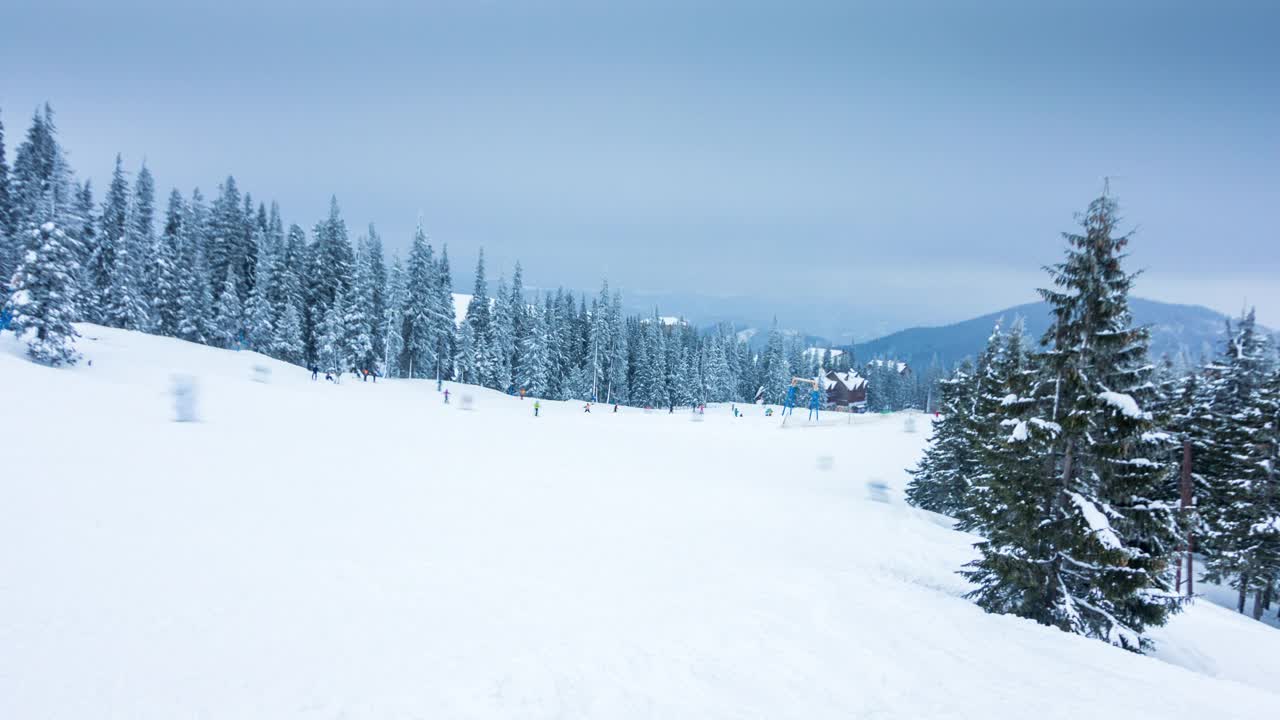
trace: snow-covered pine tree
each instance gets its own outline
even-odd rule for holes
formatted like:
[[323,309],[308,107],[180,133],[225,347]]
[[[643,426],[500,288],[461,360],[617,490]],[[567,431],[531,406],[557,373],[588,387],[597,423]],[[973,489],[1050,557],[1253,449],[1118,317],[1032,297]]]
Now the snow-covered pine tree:
[[110,326],[128,330],[146,330],[150,325],[149,310],[141,289],[140,264],[133,254],[132,247],[133,243],[126,237],[116,244],[115,259],[115,267],[112,272],[103,307],[105,324]]
[[1277,475],[1278,408],[1274,353],[1267,334],[1258,328],[1252,309],[1241,317],[1233,330],[1229,324],[1223,354],[1205,370],[1209,378],[1205,451],[1199,454],[1196,463],[1199,477],[1207,484],[1199,508],[1208,530],[1201,546],[1206,552],[1206,579],[1226,583],[1238,591],[1237,610],[1245,612],[1248,595],[1256,594],[1255,615],[1260,616],[1267,589],[1273,590],[1280,571],[1280,487]]
[[7,161],[4,140],[4,129],[2,118],[0,118],[0,292],[4,292],[11,277],[20,261],[18,230],[14,222],[16,217],[10,185],[9,168]]
[[240,302],[239,281],[236,268],[229,269],[218,297],[214,304],[214,340],[219,347],[239,349],[244,333],[243,307]]
[[383,351],[383,372],[386,377],[403,377],[403,369],[400,364],[404,343],[401,331],[403,324],[403,310],[407,293],[407,282],[405,270],[398,256],[394,256],[388,273],[387,288],[384,302],[385,306],[382,320],[384,344]]
[[163,273],[163,262],[154,256],[157,249],[154,229],[155,211],[155,186],[153,177],[144,161],[136,177],[128,215],[127,235],[129,255],[133,260],[135,281],[147,315],[146,323],[138,329],[155,332],[156,320],[151,317],[151,308],[157,305],[161,292],[158,286],[164,281],[151,273]]
[[157,334],[177,338],[180,310],[179,265],[183,231],[183,224],[186,213],[185,203],[180,193],[175,188],[169,196],[162,233],[155,239],[145,262],[146,274],[149,279],[148,313],[152,321],[151,330]]
[[74,347],[74,339],[79,336],[72,323],[78,313],[76,302],[78,291],[76,284],[78,250],[75,240],[67,236],[53,222],[46,222],[37,229],[31,229],[27,250],[10,283],[11,292],[3,309],[11,314],[10,327],[17,336],[26,342],[28,355],[37,362],[55,366],[74,364],[80,358]]
[[214,200],[208,217],[207,240],[205,251],[210,273],[209,283],[215,302],[221,301],[221,292],[227,285],[227,277],[233,269],[238,269],[241,263],[239,237],[243,230],[244,223],[242,217],[241,196],[233,176],[228,176],[218,189],[218,195]]
[[362,240],[355,264],[355,277],[352,282],[345,313],[343,317],[344,327],[344,354],[355,367],[360,370],[377,367],[378,361],[373,352],[373,332],[374,318],[370,315],[374,302],[372,267],[368,261],[367,250],[367,242]]
[[428,377],[435,374],[435,349],[431,311],[437,299],[436,282],[436,266],[431,247],[427,242],[420,220],[410,247],[405,282],[405,291],[400,322],[403,349],[399,364],[406,377]]
[[335,195],[331,200],[328,218],[316,226],[314,234],[315,242],[315,263],[312,276],[308,279],[314,284],[313,301],[326,308],[333,306],[340,291],[349,289],[353,274],[353,254],[345,224]]
[[469,326],[471,331],[471,357],[468,362],[474,364],[475,383],[494,388],[498,387],[496,375],[497,370],[491,345],[493,341],[490,300],[487,293],[487,287],[483,247],[479,252],[471,298],[468,304],[464,325]]
[[512,360],[514,356],[515,344],[514,313],[511,304],[511,298],[505,282],[505,278],[500,278],[493,301],[489,350],[493,376],[493,386],[497,389],[505,391],[513,384],[513,375]]
[[764,354],[764,363],[762,381],[765,391],[765,402],[772,404],[782,404],[793,376],[786,358],[783,338],[775,318],[769,334]]
[[979,449],[972,441],[974,380],[972,366],[966,359],[950,377],[940,383],[939,418],[934,421],[930,442],[918,466],[910,471],[913,476],[906,489],[906,500],[916,507],[952,517],[959,517],[968,507],[969,482],[977,475],[980,466]]
[[344,326],[342,315],[345,311],[345,292],[340,290],[339,295],[331,309],[317,311],[322,312],[317,343],[317,361],[322,370],[333,373],[336,379],[348,368],[342,353]]
[[514,269],[509,301],[511,309],[513,348],[511,363],[513,374],[519,366],[526,330],[528,310],[525,298],[523,282],[523,273],[521,263],[517,261]]
[[46,222],[53,222],[60,228],[70,227],[68,212],[72,206],[70,170],[58,141],[51,107],[46,103],[41,110],[36,111],[24,140],[17,148],[10,178],[12,226],[17,234],[25,236],[16,248],[20,254],[24,254],[24,246],[30,238],[21,229],[41,226]]
[[[970,576],[981,586],[973,594],[987,610],[1013,613],[1138,652],[1149,644],[1143,634],[1147,627],[1163,624],[1182,602],[1172,591],[1170,559],[1179,544],[1176,505],[1160,493],[1165,469],[1148,455],[1159,450],[1152,440],[1158,430],[1141,404],[1150,396],[1147,330],[1133,327],[1127,301],[1133,279],[1121,266],[1130,235],[1117,235],[1116,201],[1104,192],[1082,218],[1083,234],[1065,233],[1068,246],[1064,261],[1048,268],[1056,288],[1039,291],[1051,307],[1054,320],[1043,341],[1050,348],[1039,358],[1045,376],[1037,400],[1016,423],[1010,439],[1026,443],[1015,456],[1039,475],[1016,494],[1031,497],[1033,518],[1023,518],[1011,510],[989,532],[1008,532],[1007,537],[987,538],[1000,552],[984,556]],[[999,474],[1017,483],[1002,467]]]
[[607,350],[608,359],[607,374],[607,386],[603,397],[606,402],[626,403],[631,401],[628,380],[630,376],[629,359],[629,338],[622,309],[622,302],[620,293],[615,292],[609,308],[610,340]]
[[592,374],[588,365],[584,364],[573,369],[570,373],[565,386],[565,398],[569,400],[592,401]]
[[96,244],[89,252],[89,266],[83,276],[85,283],[84,317],[93,322],[109,324],[107,309],[117,266],[117,253],[125,238],[128,213],[128,185],[124,172],[121,154],[117,154],[114,170],[102,208],[99,224],[99,233]]
[[534,302],[532,307],[525,317],[525,329],[520,356],[520,363],[516,370],[516,382],[518,386],[525,389],[526,393],[534,397],[547,397],[549,376],[548,370],[550,363],[548,351],[549,338],[543,310],[538,302]]
[[439,260],[436,264],[435,279],[436,302],[432,306],[432,345],[435,362],[435,373],[444,379],[450,379],[450,369],[453,365],[453,356],[457,342],[456,337],[458,331],[447,243],[442,248]]
[[[383,243],[374,225],[370,223],[368,230],[369,235],[366,246],[366,261],[371,287],[371,305],[367,312],[371,322],[372,357],[377,361],[368,363],[370,368],[383,365],[386,358],[385,348],[387,327],[386,323],[388,274],[384,254]],[[388,370],[383,368],[384,374]]]
[[177,337],[193,342],[208,343],[213,341],[214,333],[212,320],[213,312],[212,290],[209,284],[210,273],[205,250],[205,232],[207,228],[207,213],[200,190],[195,189],[186,207],[179,248],[180,267],[184,270],[177,275],[177,289],[179,312],[177,328]]
[[244,311],[245,330],[249,349],[268,355],[276,344],[275,311],[272,301],[272,296],[275,292],[273,283],[277,277],[276,257],[270,246],[265,233],[262,229],[254,229],[255,241],[258,245],[257,258],[254,271],[256,277],[248,296]]
[[458,345],[454,360],[454,378],[460,382],[472,384],[480,384],[477,369],[477,333],[475,325],[465,319],[458,335]]

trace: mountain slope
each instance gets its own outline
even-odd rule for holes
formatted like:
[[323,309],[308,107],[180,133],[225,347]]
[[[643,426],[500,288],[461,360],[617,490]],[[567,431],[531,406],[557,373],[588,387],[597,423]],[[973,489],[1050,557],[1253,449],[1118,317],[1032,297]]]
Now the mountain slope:
[[[1018,318],[1022,319],[1028,335],[1037,339],[1048,329],[1051,320],[1047,303],[1040,302],[1021,305],[951,325],[906,329],[856,346],[857,356],[863,360],[882,356],[898,358],[918,367],[925,367],[936,358],[948,368],[965,357],[972,357],[981,351],[996,322],[1002,319],[1007,324]],[[1227,316],[1202,306],[1172,304],[1132,297],[1130,302],[1135,321],[1139,324],[1149,326],[1152,334],[1152,357],[1158,358],[1165,354],[1176,355],[1182,351],[1191,361],[1213,352],[1219,342]]]
[[[88,325],[78,347],[93,364],[57,371],[24,361],[12,334],[0,335],[0,375],[7,380],[0,430],[7,447],[0,483],[0,717],[7,718],[641,718],[954,719],[1115,717],[1178,720],[1275,718],[1280,632],[1206,603],[1196,603],[1154,636],[1161,650],[1147,658],[1015,618],[985,614],[963,596],[971,588],[955,570],[974,557],[973,537],[901,502],[902,487],[926,440],[899,416],[834,416],[812,425],[795,418],[785,429],[751,405],[743,418],[714,406],[706,414],[582,411],[580,404],[543,401],[536,419],[529,401],[450,382],[448,406],[431,381],[313,382],[303,369],[257,356]],[[198,377],[198,423],[170,422],[172,373]],[[887,503],[868,493],[870,481],[888,485]]]

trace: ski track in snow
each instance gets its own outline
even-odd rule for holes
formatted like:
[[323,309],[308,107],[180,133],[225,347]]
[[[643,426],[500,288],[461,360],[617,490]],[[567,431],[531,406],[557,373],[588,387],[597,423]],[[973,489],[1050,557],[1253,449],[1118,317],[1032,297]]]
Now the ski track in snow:
[[[581,403],[542,402],[542,418],[531,418],[531,402],[447,382],[454,404],[444,406],[431,381],[312,382],[303,370],[257,356],[84,325],[79,348],[95,365],[57,371],[29,364],[11,334],[0,337],[1,429],[8,448],[0,486],[0,717],[5,718],[919,718],[1196,718],[1274,718],[1279,702],[1280,632],[1201,601],[1153,634],[1161,649],[1145,658],[1014,618],[987,615],[962,597],[969,587],[955,571],[972,557],[974,537],[951,530],[949,521],[902,503],[906,472],[923,450],[928,422],[910,434],[902,416],[824,415],[820,427],[793,417],[785,433],[756,406],[742,419],[717,405],[699,423],[687,412],[581,411]],[[178,372],[198,377],[198,424],[171,423],[170,376]],[[255,364],[271,368],[271,383],[253,382]],[[878,502],[868,483],[885,483],[889,502]]]

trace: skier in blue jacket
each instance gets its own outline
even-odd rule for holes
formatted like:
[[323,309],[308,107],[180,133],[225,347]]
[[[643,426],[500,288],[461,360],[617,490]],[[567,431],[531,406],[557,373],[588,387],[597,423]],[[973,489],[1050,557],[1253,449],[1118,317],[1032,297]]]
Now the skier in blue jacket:
[[820,407],[820,394],[816,388],[811,391],[809,401],[809,420],[817,420]]

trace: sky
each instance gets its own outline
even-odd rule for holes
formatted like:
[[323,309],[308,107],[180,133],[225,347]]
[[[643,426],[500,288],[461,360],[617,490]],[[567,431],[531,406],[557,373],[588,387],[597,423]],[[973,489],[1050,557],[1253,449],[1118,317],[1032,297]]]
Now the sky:
[[117,151],[133,171],[145,160],[161,190],[201,188],[208,197],[229,173],[257,199],[279,201],[285,220],[311,228],[336,194],[353,236],[373,221],[391,250],[405,248],[419,216],[435,244],[448,243],[460,290],[482,246],[494,276],[521,262],[532,286],[594,289],[602,279],[675,315],[701,305],[771,307],[792,326],[840,324],[840,332],[866,336],[910,325],[948,323],[1030,300],[1064,247],[1061,237],[1108,179],[1134,235],[1131,267],[1143,269],[1138,295],[1232,312],[1256,303],[1261,321],[1280,327],[1280,42],[1280,4],[1272,2],[855,2],[350,2],[171,2],[0,0],[0,113],[10,154],[38,104],[50,101],[74,170],[103,188]]

